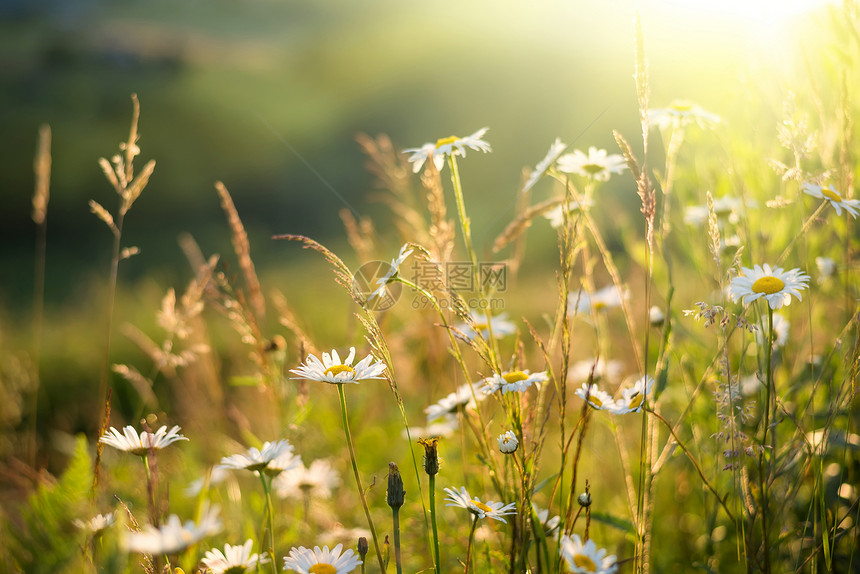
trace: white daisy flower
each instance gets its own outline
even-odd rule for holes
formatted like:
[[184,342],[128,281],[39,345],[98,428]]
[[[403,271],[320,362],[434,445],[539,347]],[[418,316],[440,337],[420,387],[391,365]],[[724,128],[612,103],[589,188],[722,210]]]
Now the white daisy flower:
[[571,292],[568,296],[568,315],[582,315],[589,316],[592,310],[599,312],[603,312],[613,308],[621,306],[623,300],[628,298],[629,294],[626,289],[622,292],[617,289],[614,285],[609,285],[593,293],[589,293],[583,289],[578,292]]
[[302,498],[309,496],[324,499],[330,498],[332,489],[337,488],[341,483],[339,475],[328,460],[319,459],[312,462],[309,468],[301,464],[284,472],[273,480],[272,485],[279,497],[284,498]]
[[516,437],[516,436],[512,430],[508,430],[499,436],[498,439],[499,450],[504,454],[513,454],[518,448],[519,442]]
[[819,257],[821,256],[815,258],[815,262],[817,267],[819,276],[817,281],[821,283],[832,277],[836,271],[836,264],[833,259],[826,257]]
[[112,512],[104,514],[99,514],[92,518],[86,521],[75,519],[72,524],[77,528],[85,531],[92,535],[97,535],[113,525],[115,522],[115,514]]
[[614,400],[614,407],[607,409],[614,414],[624,414],[641,411],[646,399],[651,392],[654,382],[652,377],[646,375],[637,381],[633,386],[622,391],[622,397]]
[[828,200],[836,211],[838,216],[842,214],[842,209],[844,209],[854,218],[856,218],[860,209],[860,200],[854,199],[844,199],[837,191],[832,184],[826,187],[809,183],[804,183],[802,187],[803,192],[816,198]]
[[578,361],[573,365],[569,371],[569,377],[575,381],[586,381],[591,377],[593,372],[593,382],[601,381],[614,382],[619,380],[624,369],[624,365],[622,361],[614,359],[608,360],[601,358],[596,359],[591,358]]
[[276,475],[301,465],[301,457],[293,454],[294,446],[287,440],[283,439],[273,442],[267,442],[263,444],[263,448],[259,450],[255,447],[251,447],[245,454],[237,454],[222,458],[220,467],[226,469],[241,469],[266,473],[272,475]]
[[531,173],[522,190],[522,194],[528,192],[545,174],[551,165],[567,147],[558,137],[556,139],[543,159],[538,163],[536,167]]
[[216,534],[221,530],[222,526],[218,517],[219,508],[205,506],[199,525],[190,520],[183,524],[177,515],[171,515],[159,529],[149,525],[139,532],[127,532],[121,542],[126,551],[150,555],[177,554],[206,537]]
[[669,127],[682,127],[694,123],[703,128],[711,128],[720,122],[720,117],[707,111],[695,104],[686,101],[676,100],[670,104],[667,108],[657,108],[648,111],[649,119],[649,123],[663,130]]
[[251,553],[253,541],[249,539],[242,545],[234,545],[226,544],[223,553],[220,549],[208,550],[201,562],[214,574],[244,574],[257,567],[258,564],[265,564],[270,561],[266,553],[260,555]]
[[[460,386],[455,392],[451,393],[436,403],[427,407],[424,411],[427,415],[427,422],[429,423],[449,415],[454,414],[461,408],[474,409],[476,406],[476,399],[481,402],[486,396],[479,392],[482,381],[477,383],[467,383]],[[436,436],[431,433],[425,436]]]
[[306,362],[297,369],[289,370],[298,376],[293,379],[301,379],[301,378],[334,384],[351,383],[357,384],[367,379],[382,379],[386,367],[383,361],[376,360],[372,355],[368,355],[357,364],[353,366],[355,355],[355,348],[351,347],[350,352],[346,359],[342,362],[336,350],[332,350],[331,355],[324,353],[322,361],[313,355],[308,355]]
[[505,505],[501,502],[489,502],[483,503],[476,497],[473,499],[469,494],[465,487],[460,487],[460,491],[450,488],[443,489],[447,494],[446,500],[451,502],[445,506],[458,506],[468,510],[478,518],[485,518],[487,517],[507,523],[503,516],[516,513],[516,503],[510,503]]
[[[774,335],[773,348],[776,349],[784,346],[787,342],[790,330],[790,322],[782,315],[778,313],[773,313],[773,325]],[[768,336],[767,331],[767,320],[765,319],[763,328],[759,328],[755,333],[755,337],[756,343],[759,347],[763,347]]]
[[466,156],[466,147],[478,151],[491,152],[491,145],[482,138],[489,128],[485,127],[468,136],[462,137],[452,136],[440,139],[433,143],[426,143],[418,148],[406,149],[402,152],[411,154],[407,160],[413,164],[413,172],[418,174],[427,159],[431,157],[437,170],[442,170],[445,156]]
[[616,557],[613,555],[607,556],[607,549],[598,549],[593,540],[589,540],[583,544],[579,536],[575,534],[572,537],[562,534],[560,545],[560,551],[570,571],[576,574],[614,574],[617,570]]
[[483,394],[488,395],[500,390],[505,394],[511,392],[523,392],[534,384],[539,386],[539,384],[547,381],[548,377],[545,371],[534,373],[530,373],[528,369],[521,371],[507,371],[501,374],[495,374],[483,380],[484,385],[481,390]]
[[[564,203],[562,203],[544,214],[545,217],[553,228],[560,228],[564,223]],[[568,201],[567,208],[568,215],[572,214],[580,209],[582,204],[586,209],[591,207],[593,202],[590,198],[585,198],[581,205],[578,201]]]
[[363,563],[350,548],[341,554],[342,544],[338,544],[330,551],[327,545],[320,549],[317,545],[313,550],[304,547],[292,548],[289,555],[284,558],[284,569],[293,571],[299,574],[347,574]]
[[516,333],[517,329],[516,325],[508,319],[508,312],[503,312],[495,316],[491,316],[489,325],[488,325],[485,313],[476,311],[471,311],[470,316],[474,324],[474,328],[465,322],[456,324],[454,327],[461,332],[465,334],[468,339],[472,340],[480,335],[483,339],[488,340],[491,326],[494,339],[499,339]]
[[548,509],[542,509],[533,503],[532,505],[538,517],[538,519],[543,528],[546,537],[552,537],[556,532],[560,524],[560,517],[557,515],[550,518]]
[[801,300],[800,291],[807,288],[810,277],[796,268],[786,272],[780,267],[771,268],[767,263],[762,266],[756,264],[753,269],[742,267],[743,275],[733,278],[728,289],[731,299],[736,302],[742,299],[745,306],[760,298],[766,299],[771,309],[777,309],[790,304],[792,295]]
[[573,173],[599,181],[607,181],[612,174],[621,174],[627,167],[624,158],[617,154],[608,155],[607,151],[603,149],[599,150],[591,145],[587,155],[578,149],[559,158],[556,163],[558,170],[565,173]]
[[[731,196],[723,196],[713,200],[713,208],[719,223],[726,219],[729,223],[736,224],[740,221],[740,216],[743,211],[744,206],[744,202],[739,198]],[[685,208],[684,223],[695,226],[701,226],[707,224],[709,216],[708,205],[701,205],[689,206]],[[749,202],[751,207],[755,206],[755,202]]]
[[[442,415],[442,421],[429,423],[426,427],[410,427],[411,436],[440,437],[447,437],[455,433],[459,427],[459,422],[458,417],[454,414],[447,413]],[[405,439],[409,438],[405,429],[401,431],[401,436]],[[479,400],[485,396],[479,393],[478,394]],[[431,405],[428,409],[434,406],[436,405]]]
[[589,386],[587,382],[583,382],[581,388],[575,391],[576,396],[586,400],[590,406],[598,410],[606,410],[613,411],[616,407],[614,399],[606,392],[601,390],[594,384]]
[[405,243],[401,248],[398,257],[392,260],[388,272],[375,283],[380,286],[368,297],[367,301],[368,303],[376,297],[384,298],[387,284],[390,283],[392,278],[399,272],[399,268],[408,256],[413,253],[413,249],[408,249]]
[[133,426],[126,426],[121,434],[116,428],[112,427],[101,437],[99,442],[139,456],[144,456],[148,454],[150,449],[159,450],[177,441],[188,440],[185,436],[178,434],[180,426],[174,426],[168,431],[166,426],[162,426],[154,433],[144,431],[139,434]]

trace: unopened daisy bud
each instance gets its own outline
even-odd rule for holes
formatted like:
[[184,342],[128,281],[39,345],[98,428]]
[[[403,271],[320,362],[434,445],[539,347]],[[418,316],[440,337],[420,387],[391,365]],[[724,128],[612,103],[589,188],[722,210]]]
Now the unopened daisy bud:
[[585,492],[578,495],[578,501],[579,505],[586,508],[590,506],[592,502],[591,493]]
[[518,448],[518,441],[513,431],[509,430],[498,437],[499,450],[505,454],[513,454]]
[[417,442],[425,448],[424,467],[425,471],[428,475],[433,476],[439,472],[439,464],[437,448],[438,437],[427,439],[421,438]]
[[359,537],[357,547],[358,553],[363,563],[364,561],[369,549],[367,538],[362,536],[363,537]]
[[404,504],[405,496],[405,492],[402,479],[396,464],[390,461],[389,466],[387,501],[388,505],[393,508],[399,508]]

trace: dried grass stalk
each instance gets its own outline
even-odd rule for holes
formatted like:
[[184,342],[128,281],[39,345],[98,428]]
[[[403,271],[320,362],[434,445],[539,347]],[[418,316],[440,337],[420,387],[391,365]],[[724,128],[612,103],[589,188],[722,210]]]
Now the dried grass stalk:
[[238,260],[239,266],[242,271],[250,304],[257,318],[263,318],[265,314],[265,303],[260,285],[250,253],[250,247],[247,234],[230,195],[223,183],[219,181],[214,184],[221,200],[221,206],[227,216],[230,227],[232,243]]
[[52,160],[50,148],[51,148],[51,130],[49,125],[41,125],[39,132],[39,142],[37,155],[34,161],[35,183],[35,188],[32,202],[33,204],[32,219],[38,225],[42,225],[45,221],[49,199],[50,177]]

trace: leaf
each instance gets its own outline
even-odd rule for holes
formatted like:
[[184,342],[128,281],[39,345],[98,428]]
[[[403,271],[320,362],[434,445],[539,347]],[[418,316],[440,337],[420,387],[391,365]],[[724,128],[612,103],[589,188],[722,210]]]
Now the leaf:
[[31,495],[22,513],[20,524],[4,523],[6,542],[17,571],[39,574],[54,574],[63,570],[80,551],[79,543],[80,534],[72,523],[73,519],[85,517],[92,480],[92,463],[89,453],[86,438],[81,434],[77,439],[73,457],[57,484],[41,484],[35,493]]
[[592,512],[591,515],[592,520],[613,527],[631,535],[635,534],[635,529],[631,521],[603,512]]

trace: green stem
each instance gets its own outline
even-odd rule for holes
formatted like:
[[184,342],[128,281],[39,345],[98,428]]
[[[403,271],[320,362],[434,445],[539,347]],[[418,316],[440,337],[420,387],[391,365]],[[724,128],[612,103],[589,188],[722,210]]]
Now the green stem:
[[429,505],[432,531],[435,569],[436,574],[440,574],[440,557],[436,517],[435,494],[435,475],[429,475]]
[[368,506],[357,467],[356,459],[348,421],[345,397],[342,383],[338,383],[337,386],[341,407],[342,420],[345,436],[349,451],[351,463],[359,496],[371,533],[380,569],[381,574],[385,573],[385,567],[376,532]]
[[766,388],[766,399],[764,409],[764,423],[762,441],[762,449],[760,455],[760,478],[762,497],[762,519],[765,571],[770,573],[770,556],[768,523],[769,505],[768,478],[765,472],[764,456],[770,421],[771,402],[775,400],[772,366],[773,336],[773,311],[768,303],[768,335],[766,341],[766,377],[767,381]]
[[401,554],[400,535],[399,506],[392,509],[393,517],[393,530],[395,553],[395,565],[397,574],[402,574]]
[[[264,489],[266,500],[266,514],[268,523],[269,537],[269,546],[268,551],[271,558],[270,563],[272,567],[273,574],[277,574],[274,534],[273,514],[270,485],[263,471],[258,472]],[[261,546],[262,544],[262,536],[261,538]]]
[[470,221],[466,213],[464,200],[457,162],[453,155],[448,155],[448,163],[451,170],[451,179],[454,190],[456,202],[464,243],[468,253],[472,267],[473,276],[477,279],[477,261],[472,242]]
[[467,549],[467,554],[464,574],[468,574],[470,569],[471,556],[475,533],[477,527],[478,517],[474,515],[473,519],[473,523],[470,532]]

